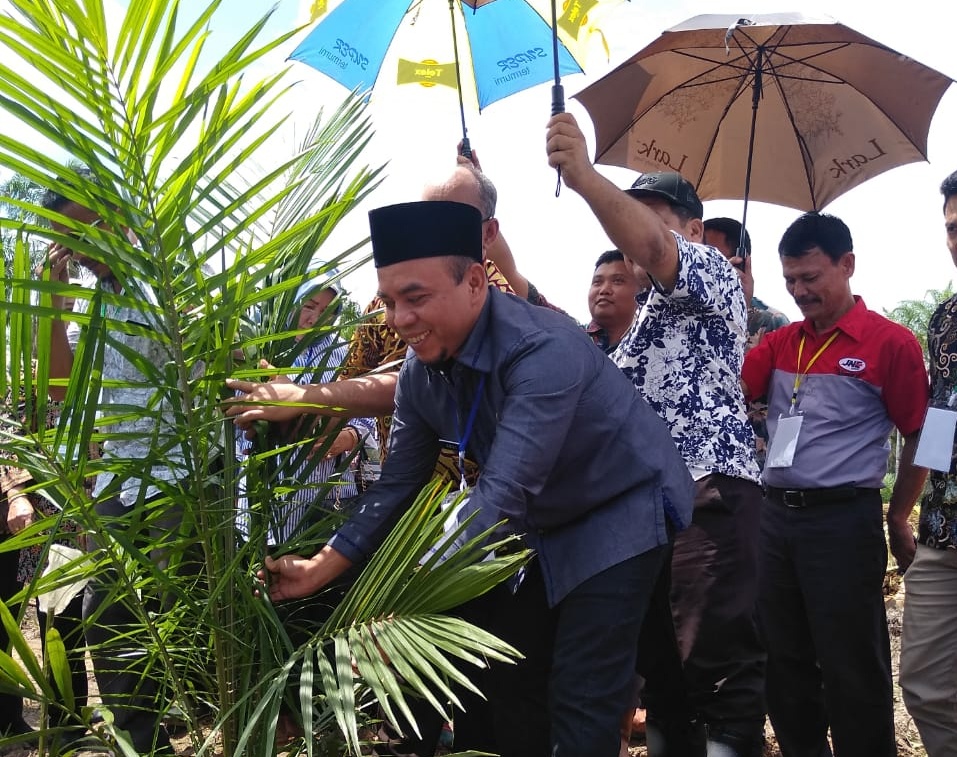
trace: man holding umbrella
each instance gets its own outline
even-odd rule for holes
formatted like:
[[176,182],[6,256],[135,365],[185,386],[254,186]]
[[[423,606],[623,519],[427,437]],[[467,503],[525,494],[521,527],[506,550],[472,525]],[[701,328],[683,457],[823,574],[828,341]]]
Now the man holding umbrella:
[[[638,318],[612,357],[667,424],[696,484],[692,526],[676,538],[672,570],[672,606],[691,699],[707,726],[710,757],[754,757],[762,752],[764,726],[764,654],[753,618],[757,589],[757,546],[761,496],[752,434],[739,381],[746,336],[747,304],[738,274],[719,251],[702,243],[702,205],[692,185],[676,173],[645,174],[625,193],[595,171],[588,155],[584,136],[571,114],[558,114],[549,122],[547,140],[548,163],[561,170],[566,184],[586,200],[616,248],[651,277],[653,289]],[[649,735],[655,726],[649,711]],[[658,683],[649,677],[648,691]]]

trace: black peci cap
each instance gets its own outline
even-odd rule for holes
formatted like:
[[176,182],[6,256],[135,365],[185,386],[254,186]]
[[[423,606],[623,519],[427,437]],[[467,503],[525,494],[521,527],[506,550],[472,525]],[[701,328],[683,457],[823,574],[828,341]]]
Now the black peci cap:
[[382,207],[369,212],[370,230],[375,268],[379,268],[414,259],[445,256],[465,256],[479,262],[483,261],[482,230],[482,219],[480,211],[471,205],[447,201],[420,201]]

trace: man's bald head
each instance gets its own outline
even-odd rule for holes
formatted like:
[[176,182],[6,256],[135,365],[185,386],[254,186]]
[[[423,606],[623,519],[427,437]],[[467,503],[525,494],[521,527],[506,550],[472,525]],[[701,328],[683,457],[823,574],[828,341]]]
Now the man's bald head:
[[453,201],[471,205],[479,210],[484,221],[494,216],[497,197],[497,192],[491,181],[481,172],[469,166],[460,164],[445,181],[427,185],[423,191],[421,199],[425,201]]

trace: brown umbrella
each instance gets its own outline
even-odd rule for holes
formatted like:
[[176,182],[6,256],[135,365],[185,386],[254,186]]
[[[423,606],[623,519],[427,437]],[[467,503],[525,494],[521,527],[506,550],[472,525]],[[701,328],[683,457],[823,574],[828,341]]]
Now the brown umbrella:
[[935,110],[951,79],[829,18],[809,17],[797,12],[749,16],[699,15],[664,32],[657,40],[575,96],[589,112],[597,134],[596,162],[644,171],[675,170],[694,183],[702,199],[744,199],[744,220],[749,198],[804,210],[818,210],[851,188],[891,168],[926,159],[928,131]]

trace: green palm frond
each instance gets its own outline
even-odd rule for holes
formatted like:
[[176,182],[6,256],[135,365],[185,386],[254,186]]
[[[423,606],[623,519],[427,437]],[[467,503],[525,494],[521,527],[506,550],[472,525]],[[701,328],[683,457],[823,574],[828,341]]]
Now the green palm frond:
[[[370,703],[379,698],[389,717],[407,712],[412,691],[442,709],[468,681],[468,667],[513,657],[515,652],[487,634],[443,613],[500,583],[522,565],[522,555],[490,560],[476,541],[442,563],[425,555],[445,537],[435,489],[418,499],[368,565],[335,613],[305,647],[295,648],[273,609],[253,594],[253,575],[263,556],[270,511],[292,484],[278,473],[302,463],[305,448],[331,427],[321,420],[306,439],[253,453],[248,467],[237,462],[235,432],[220,413],[227,375],[265,375],[257,361],[268,358],[281,372],[297,354],[294,297],[298,287],[312,275],[346,274],[363,263],[364,238],[332,246],[333,232],[378,185],[384,169],[362,164],[372,131],[365,105],[356,93],[314,118],[293,150],[277,151],[292,119],[296,90],[281,71],[256,76],[253,68],[283,48],[295,30],[261,43],[268,12],[212,60],[206,43],[223,3],[215,0],[185,16],[177,0],[129,3],[121,19],[107,19],[102,0],[11,0],[12,13],[0,18],[0,106],[23,127],[0,135],[0,166],[18,177],[0,189],[0,232],[12,240],[0,268],[5,303],[0,344],[0,388],[5,396],[24,397],[27,422],[0,430],[0,452],[30,472],[45,496],[87,532],[101,534],[103,547],[59,575],[35,580],[23,590],[25,600],[75,577],[111,580],[112,600],[128,604],[138,623],[131,632],[167,695],[186,711],[195,754],[273,754],[276,716],[294,674],[303,722],[322,737],[340,729],[354,752]],[[0,653],[0,684],[52,702],[52,679],[65,682],[65,656],[54,636],[46,662],[32,655],[8,609],[0,611],[24,667]],[[36,253],[50,243],[61,244],[107,265],[124,286],[120,292],[63,283],[33,275]],[[85,486],[94,474],[143,480],[124,531],[106,532]],[[140,404],[100,407],[101,389],[115,385],[103,362],[109,346],[139,370],[149,398]],[[89,457],[90,447],[123,441],[116,421],[162,417],[169,418],[169,434],[150,423],[148,455],[135,459]],[[48,345],[54,319],[69,319],[83,329],[69,379],[52,379]],[[246,541],[236,539],[236,483],[244,474],[260,513]],[[104,222],[92,228],[38,204],[47,189],[95,212]],[[172,568],[159,566],[137,536],[170,531],[163,518],[173,506],[181,513],[179,527],[163,545]],[[47,548],[56,536],[56,517],[2,543],[0,549]],[[120,332],[147,337],[162,350],[157,360],[115,342]],[[67,392],[56,427],[43,428],[49,387]],[[308,538],[320,545],[336,526],[333,517],[314,526]],[[154,466],[179,465],[176,485],[152,478]],[[68,316],[53,305],[58,296],[76,297],[81,309]],[[165,615],[151,612],[148,597],[174,599]],[[315,334],[355,325],[358,315],[344,322],[322,321]],[[199,703],[211,705],[213,723],[201,723]],[[150,286],[156,302],[145,302],[137,282]],[[161,495],[146,503],[146,486],[157,485]],[[120,752],[132,748],[121,733],[114,733]],[[57,149],[39,148],[28,132],[46,140]],[[130,322],[117,317],[122,308],[137,314]],[[251,362],[235,365],[239,352]]]

